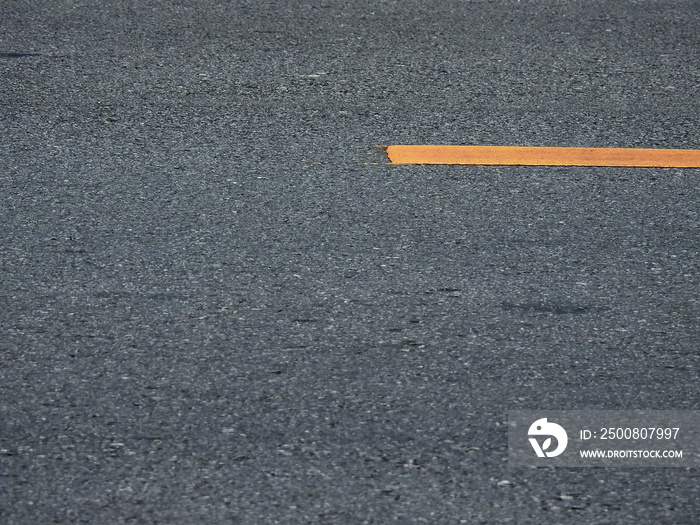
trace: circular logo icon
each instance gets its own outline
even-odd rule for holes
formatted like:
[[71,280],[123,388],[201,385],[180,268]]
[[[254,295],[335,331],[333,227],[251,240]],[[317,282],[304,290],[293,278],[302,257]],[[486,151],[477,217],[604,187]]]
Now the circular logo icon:
[[[547,421],[547,418],[543,418],[534,422],[530,427],[528,433],[529,440],[534,450],[538,457],[556,457],[563,453],[567,446],[568,442],[568,437],[566,432],[563,427],[555,423]],[[553,447],[555,440],[557,445]]]

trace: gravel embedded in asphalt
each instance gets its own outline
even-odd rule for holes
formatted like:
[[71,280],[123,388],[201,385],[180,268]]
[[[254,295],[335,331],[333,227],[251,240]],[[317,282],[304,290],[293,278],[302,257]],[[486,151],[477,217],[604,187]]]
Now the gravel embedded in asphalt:
[[0,3],[0,213],[2,218],[0,320],[0,522],[5,523],[693,523],[700,510],[697,469],[509,469],[506,418],[509,409],[699,409],[700,336],[700,170],[672,169],[470,166],[390,166],[380,144],[469,144],[700,149],[699,12],[695,1],[349,1],[215,2],[211,0],[40,2],[9,0]]

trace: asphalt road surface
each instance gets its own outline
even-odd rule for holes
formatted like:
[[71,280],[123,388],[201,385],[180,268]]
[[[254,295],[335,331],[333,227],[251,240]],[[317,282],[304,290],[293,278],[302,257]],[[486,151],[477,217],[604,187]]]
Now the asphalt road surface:
[[0,523],[9,524],[70,523],[446,523],[696,523],[700,512],[700,468],[511,468],[507,460],[508,409],[700,409],[700,169],[389,165],[381,145],[418,143],[700,149],[700,2],[689,0],[298,1],[194,0],[1,0],[0,7]]

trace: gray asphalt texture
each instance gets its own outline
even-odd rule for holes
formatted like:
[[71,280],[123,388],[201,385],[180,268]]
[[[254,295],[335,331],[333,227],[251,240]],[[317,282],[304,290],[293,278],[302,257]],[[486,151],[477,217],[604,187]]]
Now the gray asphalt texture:
[[53,0],[3,0],[0,4],[0,279],[0,522],[4,524],[71,523],[597,523],[695,524],[700,513],[700,471],[680,468],[511,469],[506,461],[508,409],[700,409],[700,169],[390,166],[379,144],[436,144],[700,148],[700,3],[693,1],[375,1]]

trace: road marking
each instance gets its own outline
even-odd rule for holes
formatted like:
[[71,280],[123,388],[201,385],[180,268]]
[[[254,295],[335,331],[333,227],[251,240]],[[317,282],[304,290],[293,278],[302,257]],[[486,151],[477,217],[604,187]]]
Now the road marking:
[[562,166],[642,167],[700,168],[700,150],[612,148],[549,147],[487,146],[422,145],[389,145],[386,150],[391,164],[435,164]]

